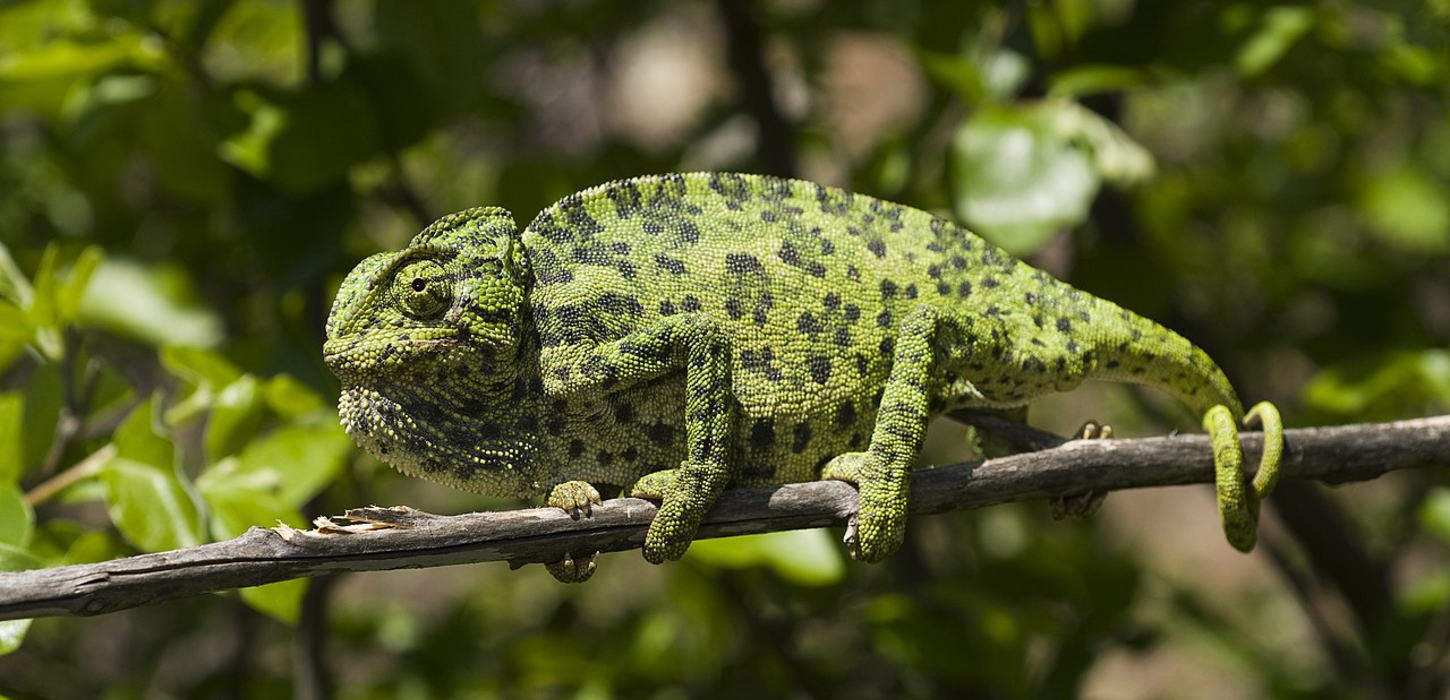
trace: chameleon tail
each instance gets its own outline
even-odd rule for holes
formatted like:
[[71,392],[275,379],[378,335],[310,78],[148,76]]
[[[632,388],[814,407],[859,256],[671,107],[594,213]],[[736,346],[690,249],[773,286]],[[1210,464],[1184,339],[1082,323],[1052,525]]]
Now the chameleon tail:
[[[1170,392],[1203,417],[1202,424],[1211,437],[1215,466],[1215,484],[1222,526],[1231,546],[1248,553],[1255,545],[1260,502],[1271,493],[1276,483],[1283,445],[1282,422],[1277,408],[1267,401],[1257,404],[1246,415],[1233,389],[1221,369],[1199,348],[1178,334],[1110,304],[1109,314],[1123,320],[1113,328],[1126,336],[1101,343],[1095,369],[1089,373],[1090,377],[1155,385]],[[1240,420],[1247,426],[1262,425],[1264,438],[1259,467],[1251,483],[1245,473],[1237,425]]]

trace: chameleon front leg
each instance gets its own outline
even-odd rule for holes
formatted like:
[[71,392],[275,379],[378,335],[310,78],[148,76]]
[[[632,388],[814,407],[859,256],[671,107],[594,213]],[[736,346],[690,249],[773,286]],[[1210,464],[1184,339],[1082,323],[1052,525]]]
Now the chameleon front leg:
[[648,474],[627,491],[632,496],[661,499],[661,506],[647,532],[642,555],[653,564],[680,558],[688,548],[702,518],[731,479],[728,458],[733,412],[731,385],[731,352],[728,340],[720,328],[703,315],[683,314],[665,318],[649,327],[592,349],[573,373],[583,377],[567,390],[618,390],[683,369],[685,382],[684,429],[687,455],[679,468]]
[[908,507],[909,469],[921,449],[928,419],[928,378],[934,356],[933,349],[939,318],[936,308],[920,306],[911,311],[903,321],[896,336],[892,368],[884,389],[877,419],[867,452],[844,453],[827,464],[822,473],[822,478],[842,480],[856,485],[859,492],[859,506],[854,528],[848,532],[847,545],[853,559],[871,562],[880,561],[895,551],[903,541]]
[[1270,494],[1277,482],[1283,447],[1282,421],[1276,407],[1266,401],[1254,406],[1244,417],[1245,425],[1261,424],[1263,429],[1263,446],[1259,467],[1252,481],[1248,482],[1243,466],[1243,457],[1233,413],[1227,406],[1217,405],[1208,410],[1203,419],[1203,426],[1210,435],[1214,454],[1216,492],[1223,530],[1231,545],[1243,552],[1251,551],[1255,546],[1260,502]]

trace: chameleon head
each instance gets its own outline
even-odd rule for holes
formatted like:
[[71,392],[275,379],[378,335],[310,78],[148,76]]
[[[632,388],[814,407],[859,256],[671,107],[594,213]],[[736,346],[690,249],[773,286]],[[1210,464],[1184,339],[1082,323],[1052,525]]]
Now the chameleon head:
[[400,252],[376,254],[360,262],[341,284],[326,325],[325,361],[342,382],[339,410],[343,424],[360,446],[402,471],[449,482],[474,479],[466,470],[483,468],[492,458],[486,439],[489,407],[482,404],[517,353],[527,271],[511,214],[499,208],[475,208],[447,216],[431,224]]

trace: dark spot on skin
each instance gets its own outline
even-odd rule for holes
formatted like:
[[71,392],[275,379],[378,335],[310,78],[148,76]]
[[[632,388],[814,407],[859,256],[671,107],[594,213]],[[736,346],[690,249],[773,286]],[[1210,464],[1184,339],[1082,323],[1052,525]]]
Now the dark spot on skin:
[[621,423],[628,423],[632,422],[635,416],[634,408],[631,404],[624,402],[620,402],[614,406],[614,413],[616,422]]
[[728,272],[738,274],[753,271],[760,271],[764,269],[759,260],[752,255],[745,253],[729,253],[726,257],[726,268]]
[[828,310],[834,310],[840,306],[841,298],[839,294],[835,292],[829,292],[824,296],[823,303],[824,307]]
[[896,294],[898,290],[898,286],[893,280],[882,280],[880,287],[880,291],[882,299],[885,300],[893,298]]
[[941,277],[942,267],[939,263],[934,263],[929,265],[927,271],[929,277],[935,279]]
[[1000,285],[996,278],[992,277],[988,277],[982,280],[982,286],[989,288],[994,288]]
[[1056,323],[1056,327],[1058,331],[1066,333],[1071,331],[1071,323],[1070,319],[1064,317],[1058,319]]
[[881,356],[886,357],[891,357],[894,353],[894,338],[890,337],[884,337],[877,348]]
[[972,285],[967,281],[961,281],[958,286],[958,295],[964,298],[970,295],[972,291]]
[[582,440],[574,439],[568,444],[568,456],[571,458],[577,458],[583,454],[585,446]]
[[681,302],[681,308],[687,313],[699,311],[702,307],[698,299],[692,295],[686,295]]
[[882,311],[877,317],[877,323],[879,327],[884,328],[890,327],[892,323],[892,315],[890,311]]
[[793,247],[789,241],[784,241],[777,254],[780,259],[787,264],[794,266],[799,265],[801,260],[799,252]]
[[908,299],[916,299],[918,295],[918,291],[917,286],[914,284],[908,284],[904,289],[904,296]]
[[804,312],[797,318],[797,328],[798,332],[814,336],[822,331],[822,324],[814,315],[809,312]]
[[657,422],[646,429],[646,436],[657,445],[664,447],[672,446],[676,430],[674,426],[661,422]]
[[936,286],[938,294],[942,296],[948,296],[951,292],[951,288],[949,284],[945,282],[938,282]]
[[631,446],[624,451],[621,456],[625,461],[632,462],[636,461],[639,456],[639,452],[637,448]]
[[824,384],[829,380],[831,372],[831,361],[829,357],[824,355],[813,355],[807,358],[807,368],[813,380],[818,384]]
[[845,307],[843,316],[848,323],[854,323],[860,319],[860,308],[854,304],[847,304]]
[[877,258],[884,258],[886,251],[886,247],[884,241],[877,239],[873,239],[872,241],[868,242],[867,247]]
[[740,300],[733,297],[728,299],[724,303],[724,308],[732,320],[737,320],[742,317],[743,313]]
[[791,449],[794,453],[798,454],[803,453],[810,443],[812,434],[812,429],[809,423],[802,422],[797,424],[794,429]]
[[849,347],[851,342],[850,331],[848,327],[842,326],[836,328],[834,340],[836,345],[840,347]]
[[865,376],[869,368],[869,362],[866,356],[860,353],[856,353],[854,357],[855,362],[858,375]]
[[766,449],[774,445],[775,440],[775,435],[773,419],[769,418],[760,418],[756,420],[751,429],[749,440],[752,447],[759,450]]
[[835,417],[835,421],[838,427],[846,428],[854,425],[857,419],[857,414],[854,404],[849,400],[843,402],[837,409]]
[[674,274],[686,274],[687,269],[683,261],[675,259],[661,253],[655,255],[654,259],[658,267]]
[[598,463],[603,466],[608,466],[613,462],[614,456],[611,452],[601,450],[597,453],[596,458]]
[[668,300],[661,300],[659,307],[659,314],[662,316],[670,316],[675,314],[676,310],[674,304]]

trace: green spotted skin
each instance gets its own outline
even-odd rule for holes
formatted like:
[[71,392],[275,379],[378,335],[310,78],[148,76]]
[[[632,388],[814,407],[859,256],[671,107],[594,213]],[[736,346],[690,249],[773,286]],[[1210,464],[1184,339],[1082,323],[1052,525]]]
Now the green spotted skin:
[[404,472],[495,495],[541,496],[566,509],[590,503],[579,482],[663,500],[643,551],[655,563],[683,555],[702,516],[724,487],[836,478],[856,484],[863,495],[850,551],[861,560],[880,560],[900,545],[904,530],[908,476],[930,417],[956,408],[1017,408],[1043,393],[1069,390],[1088,378],[1139,382],[1165,388],[1200,413],[1222,405],[1235,420],[1244,414],[1224,375],[1202,351],[1171,331],[1028,266],[946,219],[893,203],[803,181],[727,172],[648,176],[605,184],[568,197],[545,210],[521,232],[502,208],[478,208],[450,215],[429,226],[402,251],[377,255],[360,263],[341,285],[327,328],[326,359],[343,384],[339,410],[347,430],[363,448]]

